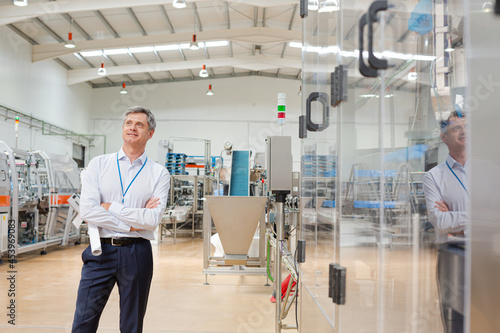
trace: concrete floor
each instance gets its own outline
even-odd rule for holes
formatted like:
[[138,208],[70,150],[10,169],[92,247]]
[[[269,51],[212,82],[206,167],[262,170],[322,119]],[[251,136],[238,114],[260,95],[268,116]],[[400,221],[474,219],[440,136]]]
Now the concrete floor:
[[[273,289],[266,285],[266,276],[228,276],[224,275],[208,276],[209,286],[203,285],[205,277],[202,273],[202,239],[178,238],[176,244],[172,244],[171,239],[159,244],[153,244],[154,262],[154,274],[145,323],[144,332],[206,333],[211,332],[239,332],[266,333],[274,332],[274,304],[269,302]],[[46,333],[70,332],[72,323],[82,263],[81,254],[87,244],[75,246],[55,247],[48,249],[48,255],[42,257],[38,251],[20,255],[15,266],[17,272],[16,327],[7,324],[8,286],[8,263],[1,265],[0,297],[1,313],[0,330],[4,332],[25,333]],[[115,287],[101,318],[99,332],[118,332],[119,302],[117,289]],[[290,311],[285,323],[295,324],[294,312]]]

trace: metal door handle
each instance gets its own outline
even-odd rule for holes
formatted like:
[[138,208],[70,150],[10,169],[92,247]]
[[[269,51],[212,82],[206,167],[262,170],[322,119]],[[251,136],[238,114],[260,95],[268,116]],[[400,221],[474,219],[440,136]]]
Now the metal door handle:
[[[306,126],[307,130],[317,132],[322,131],[329,126],[329,116],[328,95],[323,92],[313,92],[307,97],[306,108]],[[322,111],[322,123],[318,124],[314,123],[311,118],[311,105],[313,101],[317,101],[321,103],[323,108]]]
[[388,1],[384,0],[379,0],[373,2],[370,6],[368,12],[369,17],[368,20],[368,37],[369,41],[368,46],[368,56],[369,54],[368,61],[370,66],[374,69],[388,69],[388,63],[386,59],[381,59],[376,57],[373,52],[373,23],[377,21],[377,13],[380,11],[389,9]]
[[[377,70],[374,69],[366,65],[363,59],[363,55],[364,49],[363,50],[364,39],[363,34],[364,28],[368,22],[369,17],[367,12],[359,19],[359,70],[362,75],[366,77],[377,77],[378,75]],[[369,35],[368,38],[369,45],[371,45],[373,41],[372,40],[372,36]]]

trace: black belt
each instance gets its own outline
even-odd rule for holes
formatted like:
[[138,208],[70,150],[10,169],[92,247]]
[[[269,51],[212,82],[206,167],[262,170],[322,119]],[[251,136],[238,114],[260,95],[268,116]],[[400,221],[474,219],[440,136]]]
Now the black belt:
[[145,241],[147,241],[147,239],[138,237],[136,238],[100,238],[102,244],[110,244],[114,246],[124,246],[132,244],[139,243]]

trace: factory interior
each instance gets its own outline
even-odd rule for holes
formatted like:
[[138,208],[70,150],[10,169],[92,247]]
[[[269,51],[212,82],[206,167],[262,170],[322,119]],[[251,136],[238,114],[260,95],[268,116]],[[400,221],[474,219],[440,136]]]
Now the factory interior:
[[[168,198],[156,222],[152,244],[153,274],[142,331],[148,333],[324,333],[500,333],[500,287],[497,282],[500,271],[500,175],[499,124],[500,50],[500,2],[479,0],[149,0],[0,0],[0,203],[0,332],[13,333],[73,332],[85,251],[106,227],[80,216],[80,203],[88,201],[82,176],[90,173],[89,163],[104,155],[115,156],[119,174],[118,153],[124,145],[125,111],[134,106],[146,107],[155,115],[156,127],[145,148],[145,155],[169,174]],[[120,325],[120,293],[115,285],[101,315],[97,332],[132,333]],[[146,186],[146,181],[128,183],[131,193]],[[115,244],[113,237],[108,248],[136,246]],[[106,182],[120,187],[121,178]],[[122,182],[122,204],[127,205]],[[150,210],[149,204],[133,209]]]

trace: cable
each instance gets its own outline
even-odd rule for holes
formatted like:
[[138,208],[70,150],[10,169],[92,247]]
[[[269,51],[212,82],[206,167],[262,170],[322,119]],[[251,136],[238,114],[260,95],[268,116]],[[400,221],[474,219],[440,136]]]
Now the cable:
[[270,281],[274,283],[274,280],[271,274],[270,267],[270,242],[268,239],[267,246],[267,271],[268,277],[270,280]]
[[296,258],[298,250],[298,247],[296,247],[294,255],[294,264],[297,275],[296,293],[295,300],[295,313],[296,325],[297,331],[299,330],[298,319],[298,294],[300,278],[300,273],[297,266],[297,262]]

